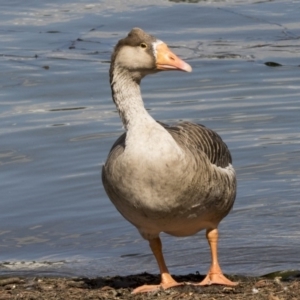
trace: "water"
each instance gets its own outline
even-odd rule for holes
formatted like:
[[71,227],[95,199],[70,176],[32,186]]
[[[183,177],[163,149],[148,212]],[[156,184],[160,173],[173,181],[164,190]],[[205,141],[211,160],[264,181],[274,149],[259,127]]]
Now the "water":
[[[300,231],[299,226],[300,164],[299,133],[300,93],[300,43],[300,4],[296,1],[189,1],[130,1],[114,4],[110,1],[53,1],[49,4],[7,0],[0,3],[0,59],[1,63],[0,90],[0,251],[0,273],[17,272],[66,274],[91,276],[135,273],[145,271],[158,273],[158,269],[146,242],[140,237],[136,230],[121,217],[110,203],[101,184],[100,171],[111,145],[122,132],[122,126],[111,99],[108,77],[110,54],[117,40],[125,36],[132,27],[139,26],[167,42],[176,53],[193,66],[193,73],[163,73],[144,79],[142,85],[143,97],[150,112],[155,118],[167,123],[185,120],[201,123],[217,131],[223,138],[231,150],[238,178],[238,194],[234,209],[220,224],[220,262],[226,273],[257,275],[284,269],[299,268]],[[206,272],[210,264],[209,249],[203,231],[195,236],[182,239],[162,235],[166,259],[172,273]]]

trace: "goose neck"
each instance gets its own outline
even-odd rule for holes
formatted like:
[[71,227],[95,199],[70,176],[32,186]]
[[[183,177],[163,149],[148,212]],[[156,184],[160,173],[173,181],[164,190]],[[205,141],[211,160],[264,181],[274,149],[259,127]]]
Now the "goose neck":
[[112,97],[116,106],[121,119],[126,130],[128,130],[132,127],[138,126],[139,127],[144,124],[148,122],[155,122],[153,118],[149,114],[145,108],[144,105],[141,94],[139,80],[136,80],[132,74],[128,70],[116,67],[111,69],[111,77],[110,81],[112,92]]

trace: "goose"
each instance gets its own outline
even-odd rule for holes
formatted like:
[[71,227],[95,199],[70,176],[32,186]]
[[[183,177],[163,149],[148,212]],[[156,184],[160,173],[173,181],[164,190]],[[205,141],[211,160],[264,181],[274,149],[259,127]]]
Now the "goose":
[[112,54],[110,69],[110,82],[113,100],[126,131],[114,143],[102,168],[102,180],[104,188],[111,201],[122,216],[136,227],[143,238],[147,240],[157,262],[160,272],[161,282],[157,285],[145,285],[135,288],[132,293],[140,293],[169,288],[183,284],[175,281],[169,272],[164,259],[161,240],[159,236],[161,232],[178,237],[184,237],[193,235],[202,230],[206,230],[206,237],[210,246],[211,256],[211,266],[204,280],[194,285],[205,285],[218,284],[232,286],[238,284],[225,277],[218,262],[217,246],[218,238],[218,224],[229,212],[234,204],[236,193],[236,178],[231,156],[227,146],[216,132],[201,125],[185,121],[172,126],[167,125],[154,120],[144,107],[140,89],[140,82],[144,76],[162,71],[175,70],[191,72],[192,67],[174,54],[164,42],[138,28],[133,28],[128,35],[117,43]]

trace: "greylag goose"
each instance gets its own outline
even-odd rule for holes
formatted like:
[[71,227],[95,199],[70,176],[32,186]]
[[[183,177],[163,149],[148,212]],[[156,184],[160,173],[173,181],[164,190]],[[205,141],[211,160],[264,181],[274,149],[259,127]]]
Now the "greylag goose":
[[171,276],[165,263],[162,251],[162,246],[159,234],[164,232],[173,236],[183,237],[192,235],[205,228],[207,238],[211,251],[211,266],[205,279],[197,284],[202,285],[219,284],[232,286],[238,284],[231,281],[224,276],[219,265],[217,252],[218,232],[218,224],[228,214],[232,207],[236,196],[236,178],[232,163],[231,155],[227,147],[218,134],[202,125],[186,122],[179,123],[175,126],[171,126],[155,121],[145,109],[141,95],[140,86],[141,79],[146,75],[169,70],[179,70],[191,73],[192,68],[172,52],[166,44],[138,28],[134,28],[129,32],[128,36],[118,42],[114,49],[111,60],[110,79],[113,100],[116,106],[126,131],[116,140],[111,149],[102,170],[102,179],[105,190],[110,199],[122,216],[137,228],[143,238],[149,241],[150,247],[157,261],[161,276],[161,283],[157,285],[144,285],[135,289],[132,293],[147,292],[161,288],[165,289],[179,285]]

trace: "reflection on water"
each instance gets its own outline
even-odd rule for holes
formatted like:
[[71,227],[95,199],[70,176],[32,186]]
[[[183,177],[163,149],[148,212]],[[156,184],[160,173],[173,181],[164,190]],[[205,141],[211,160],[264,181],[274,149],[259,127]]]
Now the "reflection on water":
[[31,161],[30,160],[30,159],[24,155],[17,153],[17,151],[15,150],[7,150],[9,151],[1,152],[0,153],[0,166],[2,165],[15,163],[19,163],[23,162],[23,163]]
[[[0,80],[0,170],[1,210],[0,231],[1,272],[50,272],[75,275],[126,274],[145,271],[157,273],[157,268],[147,244],[132,226],[123,219],[109,202],[100,181],[100,170],[110,148],[123,129],[112,100],[108,80],[110,53],[117,40],[125,35],[133,26],[140,26],[167,42],[174,51],[193,66],[193,74],[166,73],[146,78],[141,85],[146,107],[156,119],[168,123],[187,120],[203,124],[219,132],[231,150],[238,177],[238,194],[234,210],[221,224],[220,257],[225,273],[260,274],[278,270],[294,268],[298,261],[300,234],[298,223],[300,182],[299,83],[299,4],[283,1],[145,1],[141,3],[133,0],[120,3],[116,6],[108,1],[85,3],[65,0],[59,3],[38,4],[34,1],[4,4],[0,13],[1,35],[0,57],[2,69]],[[206,272],[210,261],[208,246],[202,231],[197,236],[179,239],[162,234],[167,263],[173,273]]]
[[54,112],[57,111],[64,111],[77,110],[86,109],[86,107],[74,107],[72,108],[62,108],[54,109],[50,109],[48,110]]

